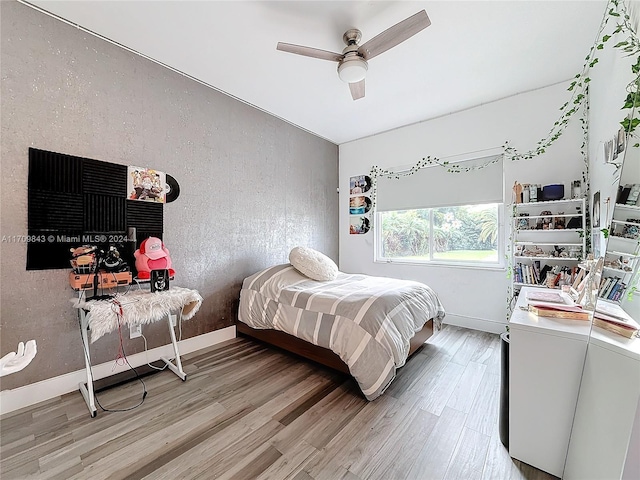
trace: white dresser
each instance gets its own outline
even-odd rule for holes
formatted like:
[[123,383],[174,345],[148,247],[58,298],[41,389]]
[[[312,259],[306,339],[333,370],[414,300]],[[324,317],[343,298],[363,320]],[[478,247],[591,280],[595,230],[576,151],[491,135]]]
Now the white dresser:
[[537,316],[529,312],[521,310],[519,306],[526,306],[526,294],[535,287],[523,287],[509,324],[510,338],[509,411],[509,452],[512,457],[558,477],[562,476],[566,459],[591,325],[591,321],[556,319]]
[[623,479],[623,471],[637,470],[640,459],[640,448],[630,446],[635,418],[637,427],[638,406],[640,399],[640,339],[634,337],[630,340],[594,326],[587,352],[585,367],[576,412],[571,441],[564,474],[564,478],[572,480],[607,479]]

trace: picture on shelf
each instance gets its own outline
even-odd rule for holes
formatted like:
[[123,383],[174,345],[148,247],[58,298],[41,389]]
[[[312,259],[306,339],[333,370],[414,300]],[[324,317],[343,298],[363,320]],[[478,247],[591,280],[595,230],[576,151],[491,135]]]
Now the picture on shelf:
[[622,233],[621,237],[632,239],[640,239],[640,219],[630,218],[626,220],[628,222],[623,227]]
[[519,216],[517,228],[522,230],[527,229],[529,229],[529,220],[527,217],[531,216],[528,214],[530,213],[520,213]]

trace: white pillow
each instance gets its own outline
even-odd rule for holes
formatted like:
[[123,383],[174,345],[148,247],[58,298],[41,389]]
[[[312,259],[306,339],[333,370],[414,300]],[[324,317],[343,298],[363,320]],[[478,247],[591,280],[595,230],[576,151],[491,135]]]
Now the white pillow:
[[338,267],[330,258],[318,251],[305,247],[294,247],[289,254],[289,261],[300,273],[312,279],[320,281],[334,280],[338,274]]

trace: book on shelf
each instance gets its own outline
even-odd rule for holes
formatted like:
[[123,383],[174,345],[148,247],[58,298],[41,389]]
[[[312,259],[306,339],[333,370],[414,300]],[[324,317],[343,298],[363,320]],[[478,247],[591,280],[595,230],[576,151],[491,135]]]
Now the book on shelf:
[[604,289],[601,295],[598,295],[601,297],[607,299],[611,293],[611,292],[619,280],[620,280],[619,277],[609,277],[609,282],[606,284]]
[[612,300],[615,295],[619,289],[621,285],[621,280],[617,280],[614,285],[609,294],[607,297],[607,299]]
[[533,271],[535,282],[536,284],[540,284],[540,262],[539,260],[535,260],[532,264]]
[[535,282],[533,277],[531,265],[527,264],[526,267],[527,279],[527,283],[530,284],[535,284]]
[[598,292],[598,297],[602,297],[609,284],[611,281],[611,277],[606,277],[602,276]]
[[627,287],[625,283],[621,283],[620,287],[616,292],[612,299],[610,300],[614,301],[620,301],[625,292]]
[[622,279],[618,277],[608,277],[603,279],[600,286],[598,294],[599,297],[614,301],[618,301],[624,293],[627,287],[626,283],[622,281]]

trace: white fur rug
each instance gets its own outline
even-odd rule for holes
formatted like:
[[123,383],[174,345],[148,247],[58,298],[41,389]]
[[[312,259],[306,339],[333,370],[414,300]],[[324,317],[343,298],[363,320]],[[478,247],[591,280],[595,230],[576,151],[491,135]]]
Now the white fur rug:
[[92,343],[104,335],[118,329],[118,314],[121,306],[122,310],[121,325],[125,326],[150,323],[165,320],[168,314],[182,312],[182,320],[189,320],[197,313],[203,300],[198,291],[179,287],[172,287],[168,290],[160,292],[135,291],[122,295],[118,295],[110,300],[96,300],[78,301],[73,305],[77,308],[82,308],[90,312],[89,323]]

